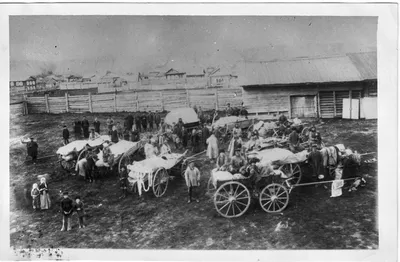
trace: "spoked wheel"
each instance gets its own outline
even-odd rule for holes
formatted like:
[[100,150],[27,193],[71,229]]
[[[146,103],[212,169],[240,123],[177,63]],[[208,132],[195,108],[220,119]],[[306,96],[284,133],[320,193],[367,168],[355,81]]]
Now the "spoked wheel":
[[272,183],[267,186],[261,191],[259,199],[260,204],[263,210],[268,213],[277,213],[283,211],[287,206],[289,202],[289,194],[288,190],[284,186],[280,184]]
[[67,171],[73,171],[76,165],[76,160],[73,160],[67,161],[63,159],[61,159],[60,162],[60,164],[62,168],[63,169]]
[[216,188],[213,183],[212,181],[212,177],[210,177],[207,184],[207,193],[211,194],[215,192]]
[[309,136],[310,128],[308,127],[304,127],[302,131],[301,130],[301,134],[302,142],[307,142],[309,138]]
[[214,204],[217,211],[221,216],[228,218],[238,217],[242,215],[246,212],[250,205],[251,201],[250,193],[248,189],[241,183],[233,181],[225,183],[219,187],[214,195]]
[[132,164],[133,163],[133,159],[134,155],[132,154],[124,154],[119,161],[118,166],[118,172],[121,173],[121,168],[123,167],[127,168],[127,166]]
[[301,180],[302,176],[302,172],[301,168],[299,164],[286,164],[279,167],[279,169],[290,179],[291,183],[292,184],[296,184],[297,186]]
[[183,160],[181,166],[180,172],[182,177],[184,177],[184,175],[188,165],[188,162],[185,160]]
[[78,156],[78,158],[77,162],[79,162],[81,159],[86,158],[86,157],[88,154],[89,153],[87,149],[83,149]]
[[163,168],[159,168],[154,174],[153,181],[153,192],[156,197],[160,197],[164,195],[167,189],[168,184],[169,180],[169,176],[167,170]]

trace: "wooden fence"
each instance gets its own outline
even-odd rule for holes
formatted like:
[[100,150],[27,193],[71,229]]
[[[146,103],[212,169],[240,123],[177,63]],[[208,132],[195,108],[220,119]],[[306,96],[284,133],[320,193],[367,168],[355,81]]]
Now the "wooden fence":
[[125,112],[148,111],[169,111],[175,108],[200,106],[205,110],[217,109],[222,110],[226,108],[226,104],[230,103],[232,107],[239,106],[242,102],[242,88],[212,88],[210,89],[199,89],[189,90],[183,89],[152,91],[126,92],[107,94],[83,95],[71,96],[67,94],[63,97],[50,97],[46,95],[43,97],[26,97],[28,108],[28,113],[62,113],[66,112],[77,113],[90,112],[94,113],[99,112]]

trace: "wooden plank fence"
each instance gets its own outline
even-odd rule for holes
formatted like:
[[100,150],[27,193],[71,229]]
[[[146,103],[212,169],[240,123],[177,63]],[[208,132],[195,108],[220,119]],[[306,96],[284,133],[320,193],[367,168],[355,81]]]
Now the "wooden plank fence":
[[27,97],[26,99],[28,106],[28,113],[55,113],[55,114],[68,112],[75,113],[91,112],[95,113],[100,112],[125,112],[148,111],[160,111],[164,110],[169,111],[176,108],[187,107],[200,106],[205,110],[217,109],[222,110],[226,108],[227,102],[234,106],[239,106],[242,102],[242,88],[211,88],[209,89],[194,89],[190,90],[186,89],[143,91],[106,94],[98,94],[78,95],[74,96],[66,94],[65,97],[51,97],[47,96],[41,97]]

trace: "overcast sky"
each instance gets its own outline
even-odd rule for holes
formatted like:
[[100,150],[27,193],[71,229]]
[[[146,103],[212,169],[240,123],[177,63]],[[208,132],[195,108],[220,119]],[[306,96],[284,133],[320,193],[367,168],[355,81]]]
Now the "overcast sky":
[[211,65],[233,65],[239,61],[248,60],[267,60],[306,56],[334,55],[350,52],[376,51],[377,18],[369,17],[236,17],[142,16],[15,16],[10,18],[10,47],[11,71],[31,73],[52,65],[57,73],[67,73],[71,72],[84,73],[108,70],[130,72],[145,71],[158,66],[173,67],[185,71],[192,63],[203,67]]

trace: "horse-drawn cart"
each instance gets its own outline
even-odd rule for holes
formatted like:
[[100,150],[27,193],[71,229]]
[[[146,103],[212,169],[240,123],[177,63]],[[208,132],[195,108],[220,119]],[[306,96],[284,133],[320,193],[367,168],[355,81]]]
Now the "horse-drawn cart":
[[[146,193],[151,187],[153,192],[156,197],[160,197],[164,195],[167,189],[170,177],[176,175],[177,173],[172,171],[175,167],[181,165],[185,156],[186,152],[183,154],[179,154],[173,153],[142,160],[140,161],[134,162],[127,166],[129,173],[128,182],[129,180],[129,187],[130,191],[134,191],[136,187],[140,196],[143,189]],[[178,173],[180,176],[180,171]]]
[[104,141],[108,140],[110,136],[102,136],[94,140],[75,140],[64,146],[59,148],[56,153],[58,156],[58,160],[61,166],[64,170],[70,171],[74,170],[77,162],[85,157],[86,157],[88,146],[93,149],[100,150]]

